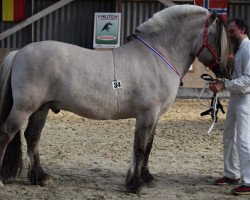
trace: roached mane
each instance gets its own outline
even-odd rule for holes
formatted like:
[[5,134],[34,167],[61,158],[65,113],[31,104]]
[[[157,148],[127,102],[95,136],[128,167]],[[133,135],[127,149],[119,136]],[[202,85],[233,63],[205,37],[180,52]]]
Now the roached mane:
[[199,6],[187,5],[176,5],[178,6],[173,6],[162,10],[154,14],[152,18],[149,19],[145,22],[136,28],[136,31],[147,34],[156,33],[166,28],[171,24],[175,24],[175,21],[179,21],[181,18],[185,18],[189,16],[200,14],[205,16],[208,14],[208,10],[205,9]]

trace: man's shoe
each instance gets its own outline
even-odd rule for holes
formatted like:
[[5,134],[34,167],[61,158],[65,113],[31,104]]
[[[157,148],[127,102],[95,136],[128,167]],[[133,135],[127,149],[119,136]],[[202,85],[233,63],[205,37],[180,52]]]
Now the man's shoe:
[[237,195],[250,195],[250,186],[247,186],[244,185],[234,188],[231,190],[232,194]]
[[240,183],[240,179],[232,179],[225,176],[215,181],[215,184],[218,185],[239,185]]

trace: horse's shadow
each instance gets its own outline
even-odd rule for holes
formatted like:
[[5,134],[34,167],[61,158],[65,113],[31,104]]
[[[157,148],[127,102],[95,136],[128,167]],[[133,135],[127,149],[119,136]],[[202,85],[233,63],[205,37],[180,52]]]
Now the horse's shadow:
[[124,171],[111,170],[111,169],[99,167],[65,167],[60,165],[56,166],[53,166],[53,169],[48,170],[51,175],[56,187],[64,186],[62,187],[78,187],[92,190],[109,191],[125,192],[125,183],[124,185],[125,180],[125,176]]
[[213,185],[214,178],[210,175],[194,174],[176,173],[176,174],[164,172],[158,172],[156,173],[152,172],[155,179],[150,185],[145,185],[139,193],[133,194],[128,193],[125,187],[125,182],[126,174],[124,169],[113,169],[102,166],[82,166],[84,167],[74,166],[70,167],[61,165],[53,165],[44,169],[52,175],[53,183],[54,184],[43,187],[37,186],[31,186],[22,172],[22,176],[12,183],[16,187],[20,187],[28,191],[32,190],[39,191],[44,191],[44,189],[50,191],[56,191],[69,192],[69,191],[85,194],[86,191],[98,195],[110,194],[117,195],[120,197],[133,198],[139,195],[141,199],[145,195],[158,195],[159,191],[161,194],[184,195],[197,195],[201,193],[205,195],[211,195],[211,192],[217,195],[229,195],[225,192],[221,191],[219,187]]
[[206,185],[213,185],[214,181],[214,179],[213,177],[209,175],[185,174],[173,174],[161,173],[157,173],[156,175],[155,173],[155,178],[160,184],[161,185],[170,185],[174,187],[177,186],[189,186]]
[[[194,174],[177,173],[177,174],[158,173],[154,175],[156,179],[154,188],[155,187],[162,191],[167,190],[168,192],[177,194],[177,197],[181,192],[185,197],[185,195],[192,196],[199,196],[199,198],[203,199],[203,197],[216,196],[221,196],[221,198],[228,198],[228,196],[231,196],[230,190],[232,189],[232,186],[227,186],[221,187],[215,184],[215,180],[219,177],[214,177],[210,175]],[[155,190],[153,188],[151,191]],[[204,198],[207,199],[209,198]]]
[[[50,173],[54,182],[53,187],[57,188],[62,186],[71,188],[73,187],[102,191],[109,191],[121,193],[127,193],[125,186],[125,181],[126,175],[123,170],[120,171],[116,169],[110,169],[102,167],[69,167],[65,167],[61,165],[54,165],[52,169],[47,169]],[[163,172],[161,173],[153,173],[154,179],[151,185],[146,185],[146,187],[151,188],[156,188],[166,190],[176,187],[184,187],[182,188],[190,187],[203,186],[208,187],[213,185],[213,177],[208,175],[186,174],[168,174]],[[13,183],[20,184],[29,185],[28,181],[18,179]]]

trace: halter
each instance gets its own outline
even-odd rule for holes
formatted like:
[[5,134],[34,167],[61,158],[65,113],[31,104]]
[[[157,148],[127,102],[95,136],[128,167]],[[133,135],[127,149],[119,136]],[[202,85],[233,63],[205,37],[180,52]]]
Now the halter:
[[206,20],[204,31],[203,38],[203,43],[198,52],[196,56],[197,57],[201,54],[204,49],[207,48],[212,55],[213,55],[214,59],[214,63],[209,66],[208,66],[211,70],[216,67],[216,66],[220,64],[221,58],[221,49],[219,52],[219,56],[218,54],[214,49],[209,43],[208,39],[209,29],[209,20],[211,16],[211,15],[210,13]]

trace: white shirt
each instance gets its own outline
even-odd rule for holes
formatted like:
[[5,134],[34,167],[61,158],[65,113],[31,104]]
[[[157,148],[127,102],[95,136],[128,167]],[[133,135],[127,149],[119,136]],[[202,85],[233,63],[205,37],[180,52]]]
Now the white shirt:
[[250,93],[250,41],[248,37],[241,41],[239,48],[235,55],[234,66],[235,66],[234,71],[232,76],[232,80],[226,80],[225,83],[225,88],[232,93]]

